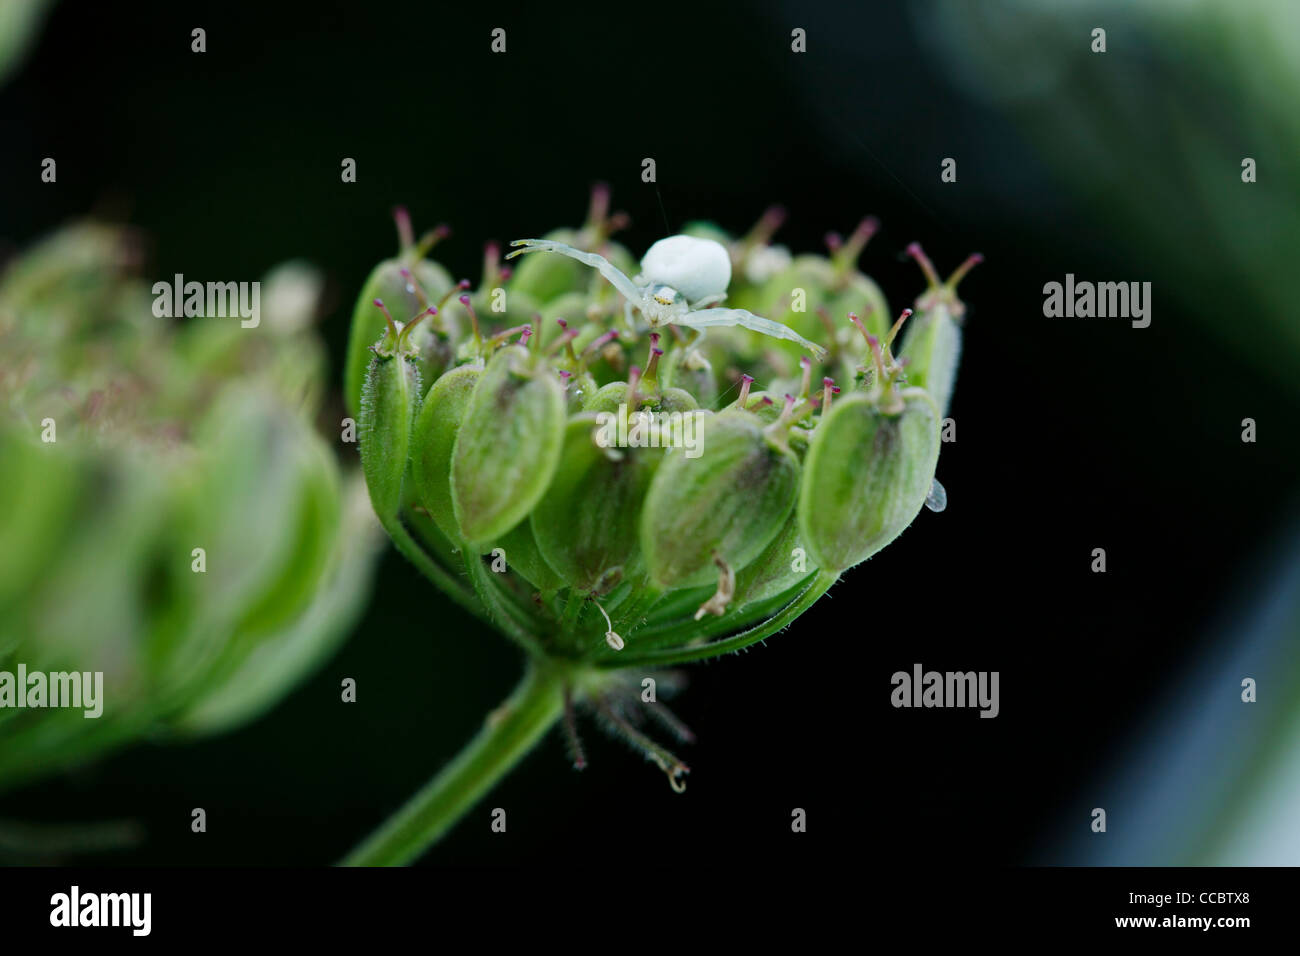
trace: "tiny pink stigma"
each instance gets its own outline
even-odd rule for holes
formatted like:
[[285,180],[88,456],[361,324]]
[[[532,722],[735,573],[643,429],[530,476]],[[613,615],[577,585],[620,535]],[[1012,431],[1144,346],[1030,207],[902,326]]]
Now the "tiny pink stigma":
[[664,351],[658,348],[653,348],[647,366],[645,373],[645,377],[650,380],[655,380],[657,373],[657,367]]
[[932,263],[923,251],[919,242],[911,242],[906,249],[906,253],[916,261],[922,270],[931,288],[939,288],[941,283]]
[[885,344],[887,347],[891,346],[904,323],[908,318],[914,314],[912,308],[904,308],[888,334]]
[[839,393],[840,389],[834,384],[834,380],[830,377],[824,377],[822,381],[822,402],[823,414],[830,411],[833,395]]
[[747,374],[743,374],[741,387],[737,403],[741,410],[745,408],[754,378]]
[[408,209],[403,205],[398,205],[393,208],[392,212],[399,235],[399,242],[403,251],[410,249],[414,246],[414,238],[410,215]]
[[432,248],[451,234],[451,228],[445,224],[441,224],[423,235],[415,249],[414,259],[418,260],[423,259]]
[[408,339],[415,326],[427,316],[433,316],[437,314],[436,308],[430,306],[418,314],[403,326],[398,335],[398,344],[403,345]]
[[604,222],[608,213],[611,195],[611,190],[609,184],[602,182],[592,183],[590,194],[588,216],[588,223],[593,226],[598,226]]
[[423,289],[413,275],[409,268],[403,267],[399,271],[405,281],[405,291],[409,294],[417,296],[422,306],[428,306],[428,298]]
[[533,334],[533,327],[530,325],[525,325],[520,336],[519,344],[522,346],[527,347],[530,339]]
[[471,286],[471,282],[467,278],[459,281],[457,284],[456,288],[462,290],[468,290]]
[[867,335],[867,339],[868,345],[871,351],[879,380],[883,383],[885,378],[884,362],[879,339],[874,336]]
[[867,216],[861,220],[843,247],[842,253],[847,263],[851,264],[856,261],[863,249],[879,228],[879,220],[872,216]]
[[951,289],[954,289],[971,269],[984,261],[983,255],[979,253],[973,253],[954,271],[947,281],[946,286]]
[[478,319],[475,311],[471,304],[470,296],[467,294],[463,294],[458,297],[458,301],[465,307],[469,314],[471,319],[474,338],[476,342],[481,342],[481,336]]
[[863,336],[870,347],[872,336],[867,332],[862,322],[856,313],[850,312],[847,317]]
[[509,280],[513,273],[511,267],[506,267],[501,269],[499,276],[499,280],[503,283]]
[[564,329],[560,336],[556,337],[548,348],[546,354],[551,355],[564,348],[568,353],[568,357],[573,361],[577,362],[577,357],[572,348],[572,342],[579,334],[577,330],[567,328],[562,326]]
[[652,332],[649,337],[650,339],[650,346],[649,355],[647,361],[647,368],[651,370],[648,374],[653,374],[654,361],[656,354],[663,355],[662,351],[658,347],[661,336],[656,332]]
[[762,398],[760,404],[764,406],[770,406],[774,404],[773,400],[768,396],[764,395]]
[[567,322],[562,318],[557,318],[557,323],[562,330],[567,330],[568,326]]
[[397,332],[396,326],[392,317],[381,298],[375,298],[372,303],[380,309],[384,316],[391,335],[396,336]]
[[760,224],[768,237],[776,232],[784,222],[787,216],[787,211],[782,205],[776,204],[767,208],[760,219]]
[[619,339],[619,331],[615,329],[602,334],[592,341],[583,351],[583,357],[599,350],[612,341]]
[[843,246],[843,237],[837,232],[832,231],[827,233],[824,238],[825,243],[832,254],[836,253]]
[[630,215],[624,211],[618,211],[608,218],[604,232],[606,236],[623,230],[629,227],[631,223]]

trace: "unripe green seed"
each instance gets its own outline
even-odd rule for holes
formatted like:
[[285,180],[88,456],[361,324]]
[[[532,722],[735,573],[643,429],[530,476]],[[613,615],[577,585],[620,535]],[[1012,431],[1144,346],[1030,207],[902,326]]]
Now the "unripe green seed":
[[682,412],[698,410],[699,406],[694,397],[684,389],[671,387],[663,389],[658,402],[658,411],[662,413]]
[[888,544],[909,525],[923,505],[932,485],[939,451],[939,415],[932,399],[924,390],[912,388],[901,391],[902,411],[893,415],[883,411],[873,395],[859,392],[835,401],[831,411],[817,424],[807,453],[798,509],[801,536],[810,559],[823,570],[838,572],[862,562]]
[[663,451],[653,448],[601,448],[597,442],[598,420],[595,414],[584,414],[571,419],[566,428],[563,456],[547,491],[530,516],[533,533],[542,556],[568,585],[590,593],[609,574],[621,568],[624,579],[639,552],[638,523],[642,504]]
[[564,441],[565,399],[560,379],[547,363],[538,361],[523,347],[512,344],[493,354],[471,397],[467,413],[456,439],[451,471],[452,500],[457,521],[467,541],[483,546],[505,534],[528,515],[545,491],[556,468]]
[[930,392],[941,417],[947,412],[954,384],[961,351],[962,331],[946,305],[939,303],[928,309],[918,312],[909,319],[900,356],[907,359],[906,373],[909,384]]
[[440,530],[453,542],[463,541],[463,535],[456,520],[451,491],[451,469],[456,438],[469,406],[470,397],[483,371],[479,366],[469,365],[452,369],[434,383],[424,400],[413,429],[411,452],[411,472],[418,499]]
[[792,511],[781,530],[763,552],[750,564],[737,574],[733,602],[735,608],[742,608],[748,604],[774,597],[791,589],[817,570],[803,546],[796,512]]
[[960,322],[966,308],[956,294],[957,285],[972,267],[982,261],[982,256],[974,253],[942,284],[933,266],[916,242],[907,251],[918,261],[930,286],[916,301],[917,312],[909,321],[900,355],[908,359],[906,374],[909,384],[927,390],[933,399],[941,417],[947,414],[960,358],[962,334]]
[[406,471],[412,426],[420,405],[421,384],[418,367],[410,353],[382,354],[376,352],[372,358],[362,394],[358,422],[358,433],[362,469],[376,514],[383,520],[395,518],[401,508],[403,479]]
[[[384,301],[394,316],[411,316],[417,314],[452,288],[454,284],[444,268],[436,263],[426,260],[411,264],[400,258],[384,261],[374,268],[354,306],[344,370],[344,395],[348,414],[355,416],[359,413],[362,392],[372,356],[370,349],[385,333],[385,318],[373,305],[375,298]],[[418,287],[401,273],[406,268],[418,283]]]
[[799,463],[792,453],[769,440],[758,417],[735,409],[700,419],[700,457],[691,459],[679,449],[670,450],[653,480],[643,509],[640,530],[642,548],[653,583],[663,590],[705,585],[716,577],[715,554],[737,572],[754,560],[777,534],[794,506],[799,478]]
[[586,397],[582,404],[582,411],[588,413],[618,413],[620,405],[626,405],[629,393],[629,382],[611,382],[601,387]]

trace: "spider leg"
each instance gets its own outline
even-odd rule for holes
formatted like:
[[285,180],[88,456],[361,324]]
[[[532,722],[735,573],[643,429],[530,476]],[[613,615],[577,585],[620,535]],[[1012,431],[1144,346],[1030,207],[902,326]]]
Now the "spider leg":
[[674,319],[674,323],[684,327],[695,328],[739,326],[775,338],[795,342],[812,352],[817,359],[823,359],[826,353],[824,348],[802,337],[792,329],[773,320],[761,317],[742,309],[713,308],[689,312]]
[[640,304],[642,296],[641,290],[629,278],[606,259],[598,254],[585,252],[568,245],[555,241],[535,239],[523,239],[510,242],[511,247],[521,247],[507,254],[505,258],[510,259],[529,252],[542,251],[556,252],[576,260],[599,271],[627,300]]
[[692,304],[691,309],[696,311],[701,310],[707,307],[716,305],[722,302],[726,299],[726,292],[708,296]]

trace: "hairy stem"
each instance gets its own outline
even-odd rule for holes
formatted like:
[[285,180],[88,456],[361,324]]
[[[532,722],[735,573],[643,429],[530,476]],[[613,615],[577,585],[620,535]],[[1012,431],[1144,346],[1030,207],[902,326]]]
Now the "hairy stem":
[[563,713],[563,670],[543,662],[530,661],[527,671],[512,695],[489,717],[476,737],[402,808],[340,862],[348,866],[403,866],[420,856],[497,784],[534,746]]

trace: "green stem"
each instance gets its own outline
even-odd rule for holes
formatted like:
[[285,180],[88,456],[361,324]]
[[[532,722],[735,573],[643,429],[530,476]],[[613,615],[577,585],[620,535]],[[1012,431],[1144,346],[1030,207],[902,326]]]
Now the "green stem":
[[490,618],[461,581],[437,564],[411,535],[397,516],[385,519],[381,517],[381,523],[399,551],[409,560],[438,588],[471,613],[488,623],[492,623]]
[[490,621],[534,657],[545,657],[545,651],[528,626],[516,616],[517,608],[497,590],[497,583],[491,578],[494,573],[485,568],[479,556],[467,550],[464,552],[467,571],[479,599],[488,610]]
[[411,800],[341,862],[348,866],[388,866],[408,864],[436,842],[532,749],[563,712],[563,671],[549,664],[531,662],[521,682],[504,704],[490,715],[480,733]]
[[620,668],[635,666],[656,666],[667,667],[705,659],[740,650],[783,630],[809,608],[838,580],[838,573],[818,571],[805,590],[773,618],[731,637],[697,646],[623,655],[598,661],[596,666]]

